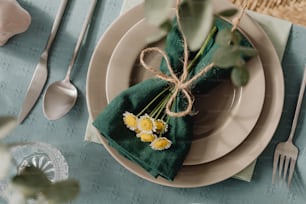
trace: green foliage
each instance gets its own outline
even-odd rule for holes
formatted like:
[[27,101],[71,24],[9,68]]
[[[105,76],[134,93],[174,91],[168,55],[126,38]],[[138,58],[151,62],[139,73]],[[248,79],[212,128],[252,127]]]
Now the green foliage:
[[213,7],[212,0],[188,0],[190,1],[185,1],[181,4],[179,12],[180,16],[180,21],[182,28],[184,34],[185,34],[190,51],[195,51],[199,49],[205,40],[212,27],[214,18],[213,13]]
[[11,156],[7,147],[3,145],[0,144],[0,159],[1,163],[0,168],[0,180],[2,180],[7,174],[10,166]]
[[26,198],[36,198],[37,194],[47,188],[51,185],[51,183],[44,173],[39,169],[35,167],[31,166],[28,167],[25,167],[22,172],[21,171],[19,175],[14,176],[12,179],[12,183],[17,189],[21,191]]
[[42,191],[42,193],[47,200],[48,200],[49,204],[54,203],[59,203],[68,202],[74,199],[79,193],[79,185],[77,181],[72,179],[68,179],[68,180],[61,181],[53,184],[51,185],[47,188]]
[[29,166],[24,168],[20,173],[12,178],[12,182],[13,186],[19,190],[27,199],[31,198],[36,200],[39,196],[43,196],[47,200],[49,204],[56,203],[61,203],[68,202],[74,199],[78,195],[79,191],[79,185],[77,181],[70,179],[54,183],[51,182],[41,170],[33,166]]
[[[0,169],[0,180],[4,178],[7,174],[10,167],[11,161],[11,156],[9,150],[9,149],[7,146],[0,143],[0,162],[1,160]],[[0,139],[1,139],[7,136],[10,131],[16,126],[16,120],[14,117],[8,116],[0,116]]]
[[229,46],[227,45],[231,44],[232,40],[233,39],[231,30],[227,29],[222,29],[224,30],[219,31],[217,36],[216,37],[216,43],[221,46]]
[[248,71],[245,67],[246,61],[245,59],[256,55],[257,53],[255,49],[249,47],[245,47],[240,45],[242,39],[240,34],[236,31],[232,32],[230,29],[226,29],[219,32],[216,37],[216,43],[220,46],[215,53],[213,57],[213,61],[215,65],[221,68],[233,68],[231,75],[231,78],[234,85],[238,86],[242,86],[246,85],[249,79],[249,75]]
[[233,8],[229,9],[227,9],[220,12],[219,13],[218,15],[221,16],[226,17],[230,17],[235,15],[238,11],[237,9]]
[[[38,200],[42,198],[47,200],[48,204],[64,203],[72,200],[78,195],[79,191],[79,185],[77,181],[73,180],[69,180],[61,181],[56,183],[52,183],[43,172],[39,169],[33,166],[28,166],[23,169],[19,174],[14,176],[11,181],[13,187],[24,196],[24,199],[33,199]],[[6,145],[0,143],[0,159],[1,163],[0,168],[0,180],[6,176],[11,164],[11,157],[10,153],[9,148],[13,147],[17,145],[21,145],[23,143],[18,143],[4,144]],[[16,125],[16,120],[14,117],[6,116],[2,116],[0,119],[0,139],[5,137]]]
[[241,67],[234,67],[231,73],[231,79],[234,85],[239,86],[245,86],[247,83],[249,79],[249,73],[247,69],[243,66]]
[[166,37],[169,32],[172,28],[172,24],[170,20],[169,19],[164,22],[164,23],[159,26],[159,33],[154,33],[154,34],[150,36],[146,39],[147,43],[152,43],[157,42],[161,40]]
[[[189,48],[193,51],[198,50],[201,46],[206,38],[212,26],[213,22],[213,9],[212,0],[189,0],[181,2],[179,13],[180,12],[181,23],[183,32],[186,36]],[[166,36],[169,31],[171,27],[162,25],[168,24],[170,16],[171,11],[174,6],[175,0],[145,0],[144,6],[145,10],[145,17],[148,22],[161,28],[161,32],[155,37],[150,37],[149,41],[152,42],[157,41]]]
[[0,139],[5,137],[16,125],[16,119],[14,117],[8,116],[1,116],[0,119]]
[[173,8],[173,0],[145,0],[144,2],[145,16],[146,21],[153,25],[154,25],[160,28],[159,33],[155,33],[146,39],[148,43],[153,43],[159,41],[165,37],[171,29],[172,25],[171,23],[170,16],[171,11]]
[[217,66],[221,68],[230,68],[233,66],[241,66],[245,63],[239,51],[234,47],[230,46],[225,46],[227,47],[220,47],[215,53],[213,57],[213,61],[215,64]]
[[[212,0],[182,0],[179,10],[180,20],[183,32],[187,39],[188,46],[191,51],[197,51],[202,45],[210,31],[214,21],[213,6]],[[171,11],[175,4],[177,0],[145,0],[144,3],[145,15],[145,19],[150,23],[159,27],[161,32],[149,37],[148,42],[150,43],[158,41],[165,37],[170,30],[172,26],[169,26],[170,20],[169,21]],[[221,16],[228,17],[235,15],[238,11],[238,10],[234,8],[222,11],[217,15]]]
[[154,25],[159,26],[166,22],[169,18],[169,16],[170,12],[173,7],[173,0],[145,0],[144,2],[145,18],[148,22]]

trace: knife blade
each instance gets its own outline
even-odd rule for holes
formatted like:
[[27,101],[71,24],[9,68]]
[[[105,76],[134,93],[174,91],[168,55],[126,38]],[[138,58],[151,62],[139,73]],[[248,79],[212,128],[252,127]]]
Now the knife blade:
[[49,50],[55,38],[57,32],[68,1],[69,0],[62,0],[54,21],[46,46],[40,57],[39,63],[37,65],[34,72],[26,94],[25,99],[23,103],[22,108],[17,119],[17,124],[21,124],[30,112],[34,106],[42,91],[47,80],[48,72],[47,63]]

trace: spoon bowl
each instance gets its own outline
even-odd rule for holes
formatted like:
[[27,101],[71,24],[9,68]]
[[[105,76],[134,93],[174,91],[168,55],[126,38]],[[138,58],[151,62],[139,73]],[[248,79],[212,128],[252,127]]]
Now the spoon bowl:
[[44,97],[44,106],[43,108],[45,117],[49,120],[56,120],[60,118],[70,111],[70,110],[74,105],[77,99],[78,94],[77,89],[70,81],[64,80],[60,80],[62,81],[57,81],[53,83],[47,88],[46,93]]

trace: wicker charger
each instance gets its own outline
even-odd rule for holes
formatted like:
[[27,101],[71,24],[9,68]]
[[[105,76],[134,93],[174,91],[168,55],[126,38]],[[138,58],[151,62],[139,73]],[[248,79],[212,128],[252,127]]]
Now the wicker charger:
[[306,1],[304,0],[231,0],[232,2],[233,3],[241,7],[246,6],[247,9],[251,10],[268,15],[273,16],[287,20],[295,24],[306,26]]

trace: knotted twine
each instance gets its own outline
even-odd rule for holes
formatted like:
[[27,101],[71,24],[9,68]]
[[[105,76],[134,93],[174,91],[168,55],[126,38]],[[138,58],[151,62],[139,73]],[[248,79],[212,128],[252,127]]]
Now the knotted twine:
[[[140,54],[140,62],[144,68],[154,74],[156,77],[171,83],[174,85],[171,96],[168,101],[165,108],[166,114],[172,117],[182,117],[187,115],[191,113],[194,101],[194,97],[191,92],[190,88],[193,82],[194,82],[202,76],[206,74],[209,70],[213,68],[215,64],[214,63],[210,63],[195,75],[191,79],[187,80],[188,74],[188,66],[189,54],[187,40],[185,35],[182,29],[180,22],[179,10],[180,0],[176,0],[176,14],[178,29],[181,34],[182,39],[184,48],[183,67],[183,72],[179,79],[174,72],[169,59],[167,55],[163,50],[158,47],[151,47],[143,49]],[[150,52],[154,52],[155,51],[162,55],[166,63],[168,69],[170,73],[170,76],[150,66],[145,63],[144,58],[145,54]],[[187,106],[185,110],[179,112],[175,112],[171,111],[172,104],[180,92],[184,95],[187,100]],[[239,16],[233,19],[232,24],[233,22],[232,32],[236,30],[244,13],[244,8]]]

